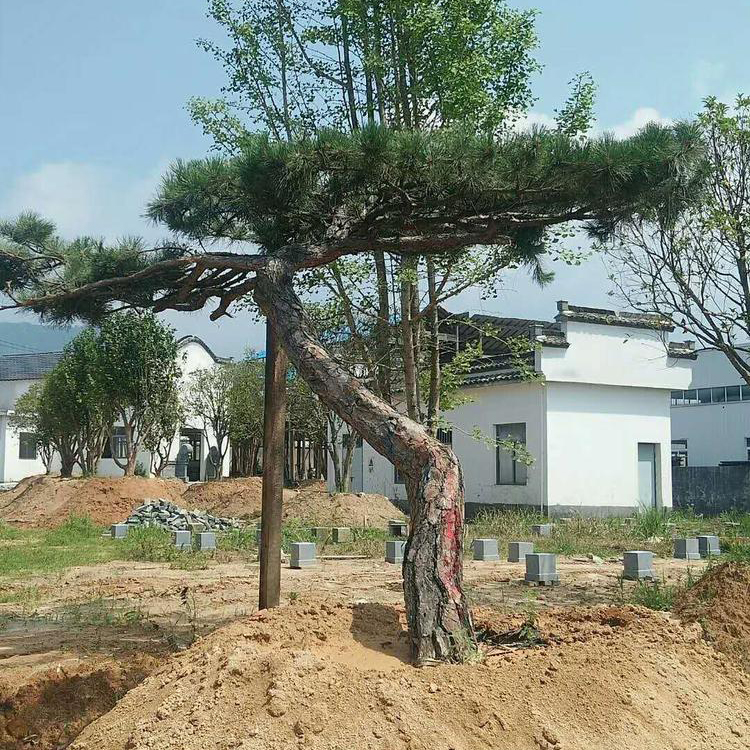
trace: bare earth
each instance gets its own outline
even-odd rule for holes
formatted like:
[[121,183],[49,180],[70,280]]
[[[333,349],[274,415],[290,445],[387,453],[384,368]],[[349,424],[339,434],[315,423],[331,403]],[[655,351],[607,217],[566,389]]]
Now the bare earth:
[[[70,570],[51,581],[37,575],[0,587],[3,595],[34,586],[40,599],[33,614],[18,619],[18,604],[0,605],[0,614],[12,617],[0,640],[0,748],[59,748],[93,718],[102,715],[82,732],[72,747],[140,750],[229,748],[422,749],[594,750],[605,746],[629,749],[745,748],[750,746],[749,677],[701,637],[701,627],[652,612],[617,605],[622,592],[617,577],[620,564],[561,560],[559,570],[563,583],[554,588],[528,588],[522,584],[522,565],[466,561],[466,581],[478,625],[496,633],[516,628],[532,609],[547,644],[536,648],[490,647],[484,663],[416,670],[407,663],[400,569],[371,560],[323,561],[316,570],[283,570],[283,610],[256,614],[258,564],[234,561],[212,563],[207,570],[172,570],[166,564],[118,562]],[[139,613],[130,625],[87,624],[84,609],[104,604],[113,610]],[[657,560],[657,575],[673,581],[701,564]],[[182,651],[195,629],[200,638],[188,651]]]
[[[206,510],[216,515],[252,519],[260,516],[262,481],[259,477],[242,478],[187,485],[180,481],[135,477],[76,479],[38,476],[23,480],[13,490],[0,494],[0,519],[22,528],[57,526],[72,515],[89,515],[96,523],[105,525],[124,520],[133,509],[148,499],[161,498],[170,500],[190,509]],[[304,483],[298,490],[284,490],[284,517],[324,524],[384,526],[389,519],[403,517],[400,511],[385,496],[366,494],[345,494],[329,495],[322,480]]]

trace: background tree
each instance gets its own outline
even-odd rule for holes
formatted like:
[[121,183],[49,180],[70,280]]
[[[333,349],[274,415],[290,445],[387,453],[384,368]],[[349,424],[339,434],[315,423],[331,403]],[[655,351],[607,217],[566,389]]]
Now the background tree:
[[198,370],[190,374],[186,383],[184,398],[185,411],[190,417],[199,421],[209,442],[210,449],[214,448],[215,454],[209,449],[209,458],[214,470],[214,478],[221,479],[223,475],[224,460],[229,446],[229,440],[232,428],[231,421],[233,413],[231,406],[231,394],[234,382],[234,365],[226,364]]
[[233,464],[240,475],[256,475],[260,470],[260,457],[263,440],[264,383],[264,362],[254,351],[248,351],[243,360],[235,365],[232,370],[233,376],[229,398],[229,409],[230,437],[233,453]]
[[631,308],[646,312],[658,312],[673,322],[678,329],[696,338],[703,346],[715,348],[723,352],[745,382],[750,383],[750,199],[750,97],[738,96],[733,109],[713,98],[708,98],[698,120],[706,155],[702,185],[692,195],[686,210],[677,211],[675,206],[667,205],[664,210],[650,212],[636,222],[622,227],[605,247],[616,269],[611,278],[619,294]]
[[128,477],[134,474],[138,455],[147,440],[153,445],[160,427],[169,428],[177,396],[181,369],[178,360],[178,348],[172,329],[162,323],[150,312],[139,313],[129,311],[116,313],[103,320],[99,333],[98,344],[102,365],[99,375],[102,390],[111,408],[114,419],[122,423],[125,458],[119,458],[113,444],[112,458]]
[[[544,132],[494,137],[449,129],[426,133],[367,128],[352,134],[326,133],[314,139],[285,144],[258,137],[249,140],[240,156],[230,161],[215,159],[173,165],[148,213],[186,239],[182,253],[161,248],[138,257],[138,266],[119,276],[92,260],[71,270],[66,254],[34,248],[0,255],[0,277],[15,299],[13,305],[41,312],[54,319],[97,318],[108,313],[115,299],[127,305],[149,293],[153,309],[201,310],[212,297],[219,300],[213,319],[226,314],[232,303],[252,292],[296,369],[320,400],[396,466],[406,480],[412,521],[403,564],[405,603],[414,658],[421,663],[452,657],[473,631],[469,609],[462,589],[462,476],[456,456],[418,424],[369,391],[363,382],[338,363],[320,343],[294,288],[295,275],[346,256],[382,250],[408,256],[460,254],[467,247],[480,246],[512,265],[537,252],[549,227],[572,222],[589,222],[602,233],[674,201],[686,192],[703,149],[694,127],[682,124],[669,129],[651,125],[624,142],[605,137],[582,142],[563,133]],[[259,250],[204,252],[206,240],[228,240],[253,242]]]
[[170,397],[157,412],[151,427],[144,435],[143,446],[151,454],[150,471],[154,476],[161,477],[163,471],[169,465],[172,449],[178,437],[179,430],[186,420],[184,404],[177,391],[173,391]]
[[33,383],[30,388],[17,399],[12,413],[9,418],[10,427],[17,433],[24,432],[33,434],[36,439],[37,450],[45,467],[45,472],[48,476],[51,472],[52,463],[56,450],[52,435],[48,432],[49,426],[44,422],[41,402],[43,387],[43,383]]

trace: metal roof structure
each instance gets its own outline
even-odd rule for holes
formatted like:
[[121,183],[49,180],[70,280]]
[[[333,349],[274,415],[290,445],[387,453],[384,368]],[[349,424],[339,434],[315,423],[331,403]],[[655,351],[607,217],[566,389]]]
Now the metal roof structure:
[[0,356],[0,381],[35,380],[41,379],[53,369],[62,356],[62,351],[52,352],[4,355]]

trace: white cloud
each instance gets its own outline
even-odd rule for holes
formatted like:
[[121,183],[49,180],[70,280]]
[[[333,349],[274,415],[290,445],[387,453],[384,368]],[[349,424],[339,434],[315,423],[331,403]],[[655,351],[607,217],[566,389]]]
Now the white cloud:
[[633,135],[646,125],[652,123],[656,123],[662,125],[670,125],[673,121],[669,118],[662,116],[656,108],[648,107],[639,107],[628,120],[605,130],[612,133],[618,138],[622,139],[627,138]]
[[513,129],[517,132],[523,132],[535,126],[540,126],[552,129],[556,128],[556,123],[553,117],[545,113],[532,111],[520,116],[513,124]]
[[67,238],[83,235],[102,236],[111,240],[123,235],[162,236],[164,232],[150,224],[143,216],[147,202],[153,196],[163,169],[162,164],[149,173],[135,176],[123,174],[116,170],[97,165],[77,162],[55,162],[43,164],[31,172],[18,177],[0,198],[0,215],[4,218],[13,216],[22,211],[32,210],[55,222],[61,235]]

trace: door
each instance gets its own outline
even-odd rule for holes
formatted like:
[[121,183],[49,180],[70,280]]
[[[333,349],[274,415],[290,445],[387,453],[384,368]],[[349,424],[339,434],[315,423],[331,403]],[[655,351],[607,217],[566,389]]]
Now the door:
[[638,480],[639,504],[642,509],[649,509],[657,507],[656,463],[656,445],[652,443],[638,443]]
[[192,454],[187,465],[187,477],[188,481],[200,481],[200,471],[202,456],[202,431],[197,429],[181,429],[181,439],[189,444]]

